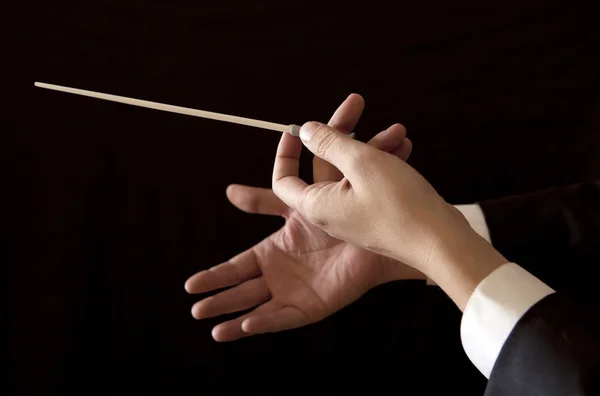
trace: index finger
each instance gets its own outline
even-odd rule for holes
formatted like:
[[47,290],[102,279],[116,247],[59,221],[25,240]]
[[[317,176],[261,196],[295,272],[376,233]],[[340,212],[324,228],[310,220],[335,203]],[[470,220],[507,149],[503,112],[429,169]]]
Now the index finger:
[[287,133],[283,133],[279,144],[277,150],[274,166],[272,182],[272,187],[275,194],[290,207],[296,208],[297,201],[303,192],[309,185],[299,178],[299,161],[303,145],[301,141],[298,137],[294,137]]
[[[350,134],[353,130],[361,117],[365,104],[364,99],[359,94],[351,94],[337,109],[328,123],[328,125],[344,134]],[[315,155],[313,161],[313,179],[315,182],[326,181],[338,181],[342,179],[343,175],[336,167]]]

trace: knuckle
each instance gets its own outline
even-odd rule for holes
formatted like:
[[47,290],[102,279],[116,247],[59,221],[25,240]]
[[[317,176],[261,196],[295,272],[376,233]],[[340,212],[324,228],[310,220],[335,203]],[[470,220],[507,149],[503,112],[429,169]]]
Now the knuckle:
[[326,155],[329,150],[336,142],[340,138],[337,134],[328,128],[324,126],[320,126],[315,133],[316,139],[315,149],[317,155]]
[[320,213],[318,213],[314,215],[312,219],[312,223],[316,226],[322,229],[328,229],[329,223],[327,219]]

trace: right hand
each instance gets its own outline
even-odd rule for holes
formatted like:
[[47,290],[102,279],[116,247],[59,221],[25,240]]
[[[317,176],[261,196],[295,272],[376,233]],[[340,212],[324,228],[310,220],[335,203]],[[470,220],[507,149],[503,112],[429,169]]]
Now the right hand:
[[[328,126],[310,121],[302,126],[300,136],[307,148],[317,156],[335,165],[345,176],[340,182],[321,182],[310,185],[298,178],[299,156],[302,146],[300,139],[284,134],[278,147],[273,176],[273,190],[280,199],[332,236],[405,263],[423,272],[439,284],[438,277],[446,270],[442,267],[452,259],[475,250],[487,250],[478,237],[461,214],[444,200],[422,176],[404,161],[376,148],[351,139]],[[485,261],[494,253],[486,252]]]
[[[373,253],[332,237],[319,228],[311,224],[302,216],[279,200],[271,190],[233,184],[227,191],[228,198],[237,207],[247,212],[282,216],[287,220],[282,228],[256,245],[226,262],[192,276],[186,283],[186,290],[191,293],[201,293],[227,288],[227,289],[197,302],[192,309],[193,316],[198,320],[252,308],[256,309],[239,317],[220,324],[213,329],[213,337],[218,341],[229,341],[259,333],[274,332],[303,326],[321,320],[354,301],[371,288],[391,280],[412,279],[424,279],[423,274],[390,258]],[[369,144],[405,161],[410,154],[412,146],[403,127],[395,126],[375,136]],[[352,95],[337,109],[330,122],[331,126],[350,134],[359,119],[365,103],[360,95]],[[342,174],[333,166],[315,156],[313,167],[315,182],[341,180]]]

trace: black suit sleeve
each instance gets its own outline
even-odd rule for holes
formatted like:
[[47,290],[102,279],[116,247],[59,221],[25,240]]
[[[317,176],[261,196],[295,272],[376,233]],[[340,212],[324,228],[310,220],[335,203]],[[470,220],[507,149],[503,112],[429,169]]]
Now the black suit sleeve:
[[[530,194],[480,202],[490,234],[492,244],[509,260],[522,266],[556,290],[587,293],[595,288],[596,280],[588,275],[594,272],[600,259],[600,180],[589,181]],[[564,262],[569,262],[569,270],[565,271]],[[596,292],[594,299],[598,300]]]
[[562,187],[559,187],[535,193],[480,202],[489,229],[492,242],[497,249],[507,255],[520,257],[541,252],[554,252],[588,248],[600,245],[600,179]]
[[548,396],[583,396],[600,395],[600,313],[597,306],[586,305],[564,294],[555,293],[543,299],[531,308],[519,321],[507,339],[494,366],[485,392],[485,396],[518,396],[525,395]]

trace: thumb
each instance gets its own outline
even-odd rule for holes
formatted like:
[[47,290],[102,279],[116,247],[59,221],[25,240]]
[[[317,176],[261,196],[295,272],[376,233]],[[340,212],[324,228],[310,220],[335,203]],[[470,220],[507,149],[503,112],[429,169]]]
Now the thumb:
[[362,152],[370,149],[366,144],[357,141],[344,134],[339,132],[325,124],[314,122],[307,122],[301,127],[299,135],[305,146],[316,156],[332,164],[347,176],[352,166],[360,156]]

